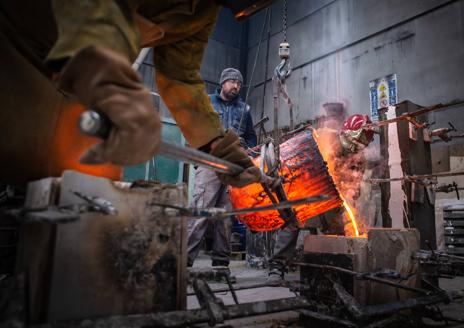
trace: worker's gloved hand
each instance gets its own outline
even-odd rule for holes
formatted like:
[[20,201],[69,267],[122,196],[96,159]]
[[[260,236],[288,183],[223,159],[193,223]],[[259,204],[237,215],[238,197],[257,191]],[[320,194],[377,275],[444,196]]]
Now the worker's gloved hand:
[[236,176],[233,176],[221,173],[217,173],[218,177],[222,183],[240,188],[253,183],[259,182],[261,178],[261,173],[259,168],[255,166],[241,145],[238,137],[232,130],[228,130],[224,136],[216,141],[212,144],[210,154],[230,162],[237,164],[245,169],[242,173]]
[[160,118],[154,107],[150,92],[142,85],[138,74],[134,71],[126,58],[109,49],[91,46],[84,49],[71,58],[61,72],[58,86],[63,90],[76,96],[88,108],[102,112],[112,121],[112,129],[107,140],[93,146],[81,157],[80,162],[87,164],[97,164],[109,162],[119,165],[128,165],[137,164],[149,160],[158,150],[160,142]]

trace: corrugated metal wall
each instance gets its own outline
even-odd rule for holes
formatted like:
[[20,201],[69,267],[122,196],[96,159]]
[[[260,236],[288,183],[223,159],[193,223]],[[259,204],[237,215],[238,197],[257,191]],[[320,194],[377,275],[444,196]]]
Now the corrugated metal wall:
[[[338,101],[346,104],[349,113],[361,112],[369,115],[369,81],[396,72],[398,80],[398,95],[399,101],[408,99],[420,105],[428,105],[464,97],[464,1],[427,0],[383,0],[288,0],[288,40],[291,45],[293,72],[287,83],[290,95],[295,103],[295,121],[302,121],[322,114],[322,103]],[[265,34],[249,100],[255,120],[262,115],[262,111],[271,118],[266,127],[271,130],[273,116],[271,78],[273,69],[278,63],[278,45],[283,40],[282,27],[283,0],[272,6],[269,38]],[[248,42],[248,77],[251,72],[262,26],[264,22],[265,11],[250,20]],[[266,82],[264,73],[267,42],[269,42],[269,62]],[[281,126],[288,125],[288,117],[283,110],[278,121]],[[459,125],[464,129],[464,118],[456,116]],[[263,84],[268,83],[263,105]]]

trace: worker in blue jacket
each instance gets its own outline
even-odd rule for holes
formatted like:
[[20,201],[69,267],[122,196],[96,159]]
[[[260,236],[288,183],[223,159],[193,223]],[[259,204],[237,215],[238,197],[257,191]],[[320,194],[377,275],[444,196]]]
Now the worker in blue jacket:
[[[243,83],[243,78],[241,73],[237,69],[231,68],[226,68],[222,73],[220,79],[220,86],[215,93],[210,95],[210,99],[214,109],[219,116],[222,125],[224,129],[233,131],[239,136],[241,144],[246,148],[250,148],[256,146],[257,142],[256,134],[253,128],[253,123],[249,106],[238,96]],[[212,266],[228,266],[231,252],[230,240],[231,232],[231,219],[218,220],[202,218],[200,219],[190,219],[188,226],[188,265],[192,266],[195,259],[201,247],[201,243],[209,224],[213,224]],[[226,186],[221,182],[213,171],[198,166],[195,173],[195,183],[192,206],[200,208],[207,207],[220,207],[230,209],[230,202]]]

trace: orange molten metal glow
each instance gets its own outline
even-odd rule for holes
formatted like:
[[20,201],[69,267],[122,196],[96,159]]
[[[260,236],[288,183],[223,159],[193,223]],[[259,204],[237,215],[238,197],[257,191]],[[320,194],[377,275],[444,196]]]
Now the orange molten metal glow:
[[348,219],[349,223],[345,225],[345,235],[349,236],[362,237],[359,232],[358,225],[356,221],[356,215],[353,209],[349,205],[345,198],[344,191],[342,188],[338,188],[342,185],[341,182],[344,174],[351,174],[348,172],[340,172],[335,169],[336,165],[335,163],[339,145],[338,132],[335,130],[322,128],[319,133],[315,133],[315,139],[322,155],[327,164],[329,173],[334,179],[338,191],[343,202],[343,206],[345,209],[345,217]]
[[108,178],[116,180],[120,180],[122,176],[122,168],[108,163],[100,165],[85,165],[80,163],[79,159],[86,149],[101,140],[84,135],[79,130],[77,124],[80,114],[86,109],[79,104],[72,103],[64,106],[61,113],[55,132],[55,143],[50,154],[50,164],[49,175],[54,176],[60,176],[64,170],[75,170],[84,173]]
[[357,237],[359,237],[360,236],[355,216],[352,210],[345,200],[344,200],[342,196],[343,201],[343,205],[345,209],[345,213],[352,225],[353,233],[348,235],[353,235]]
[[[343,203],[328,172],[325,164],[310,130],[305,130],[280,145],[280,157],[282,166],[279,172],[284,179],[283,186],[289,200],[320,195],[328,195],[329,199],[315,203],[293,206],[298,221],[302,223],[311,218],[335,208],[340,207]],[[272,204],[260,184],[253,184],[240,189],[236,188],[230,188],[231,202],[235,208],[262,206]],[[242,215],[238,218],[243,222],[253,231],[270,231],[278,229],[285,223],[277,211],[271,210],[263,212]],[[258,166],[261,157],[256,157],[253,162]]]

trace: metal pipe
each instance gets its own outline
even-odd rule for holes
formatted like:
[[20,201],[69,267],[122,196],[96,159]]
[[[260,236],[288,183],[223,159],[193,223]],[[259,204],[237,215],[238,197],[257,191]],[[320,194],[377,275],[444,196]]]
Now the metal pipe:
[[[252,289],[255,289],[269,287],[284,287],[280,282],[274,283],[262,282],[260,283],[246,284],[233,286],[233,289],[236,291]],[[213,294],[214,293],[222,293],[229,292],[231,288],[227,287],[221,287],[223,288],[218,288],[212,289]],[[186,294],[188,295],[186,296],[192,296],[196,294],[194,292],[190,292]]]
[[[147,314],[125,315],[94,319],[88,319],[80,321],[59,322],[33,326],[35,328],[59,328],[63,327],[72,328],[94,327],[117,328],[123,327],[127,328],[154,327],[184,327],[196,324],[210,322],[211,318],[206,308],[205,309],[189,310],[182,311],[162,312]],[[223,306],[222,313],[224,320],[228,320],[233,319],[295,310],[307,308],[311,305],[304,297],[291,297],[282,299],[244,303],[237,305]]]
[[259,120],[259,121],[254,124],[253,128],[255,129],[261,125],[269,121],[269,117],[267,116],[264,117]]
[[350,321],[341,319],[336,317],[325,314],[312,311],[304,309],[298,311],[302,316],[306,318],[310,318],[315,321],[318,322],[323,322],[338,327],[357,328],[360,327],[356,324]]
[[[205,167],[218,172],[234,176],[238,175],[244,171],[242,167],[233,163],[216,157],[198,150],[170,143],[167,143],[162,141],[160,147],[159,154],[170,158],[188,163]],[[275,181],[274,179],[264,174],[261,174],[260,181],[261,183],[272,186]]]
[[401,310],[410,309],[424,306],[431,305],[443,302],[447,302],[463,298],[463,292],[449,292],[437,294],[416,298],[409,299],[402,301],[391,303],[376,305],[367,306],[363,308],[363,313],[366,319],[367,317],[383,315],[394,313]]
[[141,65],[149,52],[151,48],[142,48],[140,51],[138,56],[132,65],[132,67],[134,70],[138,70]]
[[169,158],[182,161],[191,164],[198,165],[209,168],[217,172],[223,173],[231,175],[237,175],[243,172],[243,168],[238,165],[221,159],[211,155],[195,149],[181,146],[175,144],[169,143],[162,141],[159,150],[159,154]]
[[[159,154],[169,158],[204,167],[211,169],[217,172],[223,173],[234,176],[243,172],[245,169],[238,165],[195,149],[161,141],[159,152]],[[79,125],[80,130],[85,134],[101,138],[102,139],[107,139],[110,133],[112,124],[108,117],[102,113],[90,110],[88,110],[81,114]],[[271,185],[274,183],[274,179],[262,173],[260,182],[266,184]]]
[[358,279],[364,280],[368,280],[388,285],[397,288],[415,292],[423,294],[428,294],[431,292],[424,289],[413,287],[398,283],[385,279],[376,277],[346,269],[339,267],[327,265],[321,265],[309,263],[295,262],[291,263],[295,265],[317,268],[323,270],[327,270],[336,271],[348,274],[353,276]]
[[459,176],[464,175],[464,171],[458,171],[454,172],[442,172],[433,174],[417,175],[407,175],[402,177],[386,178],[371,178],[364,181],[369,182],[376,184],[383,183],[387,183],[393,181],[413,181],[415,182],[426,179],[433,179],[438,177],[442,177]]

